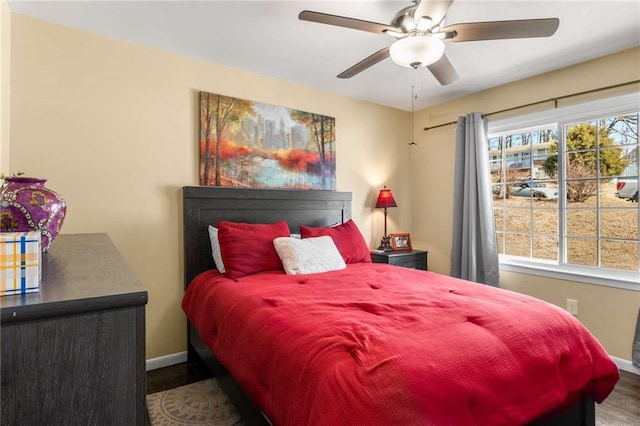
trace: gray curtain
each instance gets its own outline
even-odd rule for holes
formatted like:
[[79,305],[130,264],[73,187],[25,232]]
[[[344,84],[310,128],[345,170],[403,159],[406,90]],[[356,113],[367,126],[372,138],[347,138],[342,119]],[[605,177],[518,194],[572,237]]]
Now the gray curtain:
[[640,369],[640,309],[638,315],[635,333],[635,337],[633,342],[632,355],[632,362],[634,367]]
[[455,277],[495,286],[499,285],[499,267],[493,211],[487,140],[487,123],[480,113],[471,113],[464,117],[458,117],[456,143],[454,189],[453,240],[451,258],[451,275]]

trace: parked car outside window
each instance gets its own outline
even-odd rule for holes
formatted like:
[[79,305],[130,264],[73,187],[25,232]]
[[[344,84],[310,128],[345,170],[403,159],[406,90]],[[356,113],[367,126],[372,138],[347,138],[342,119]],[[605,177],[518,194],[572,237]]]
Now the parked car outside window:
[[539,198],[550,199],[558,199],[558,189],[554,188],[546,187],[535,181],[528,180],[522,182],[519,186],[515,186],[511,188],[509,192],[511,196],[518,196]]
[[638,175],[637,166],[632,165],[628,167],[625,171],[625,175],[621,177],[617,178],[616,187],[616,197],[629,200],[633,202],[638,202]]

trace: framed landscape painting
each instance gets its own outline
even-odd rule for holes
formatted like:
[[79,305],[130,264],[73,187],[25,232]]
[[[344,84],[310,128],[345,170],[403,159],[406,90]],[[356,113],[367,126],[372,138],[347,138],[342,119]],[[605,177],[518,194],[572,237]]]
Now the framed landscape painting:
[[204,92],[200,92],[200,185],[263,188],[318,189],[336,190],[335,118],[318,114]]

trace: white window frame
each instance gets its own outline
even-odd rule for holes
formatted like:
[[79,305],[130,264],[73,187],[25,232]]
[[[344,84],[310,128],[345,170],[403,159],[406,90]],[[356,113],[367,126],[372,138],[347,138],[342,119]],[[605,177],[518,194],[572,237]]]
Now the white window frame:
[[[500,120],[488,120],[488,134],[493,136],[520,129],[537,127],[557,122],[559,138],[564,137],[564,125],[608,116],[639,113],[640,109],[640,94],[635,93],[599,100],[557,108],[551,110]],[[548,261],[524,258],[506,255],[500,255],[500,269],[510,271],[612,287],[640,291],[640,271],[624,271],[595,267],[559,264],[554,261]],[[565,207],[560,205],[559,212]],[[559,230],[558,237],[563,238]]]

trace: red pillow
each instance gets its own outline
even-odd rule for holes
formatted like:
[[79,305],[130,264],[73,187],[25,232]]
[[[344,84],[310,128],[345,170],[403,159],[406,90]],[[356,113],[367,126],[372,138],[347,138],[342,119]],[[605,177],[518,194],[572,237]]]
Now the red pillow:
[[280,237],[289,237],[290,233],[287,223],[283,221],[272,224],[252,224],[221,221],[217,223],[218,233],[222,259],[225,266],[227,277],[234,279],[244,276],[264,271],[283,270],[283,266],[273,245],[273,239]]
[[330,236],[333,240],[344,260],[346,264],[353,263],[372,263],[369,249],[361,233],[354,222],[351,219],[343,224],[331,227],[313,228],[302,225],[300,227],[301,238],[306,238],[324,236]]

